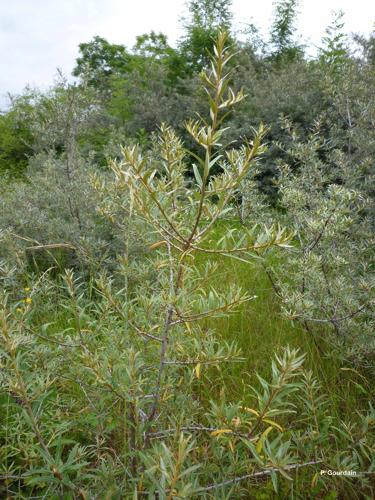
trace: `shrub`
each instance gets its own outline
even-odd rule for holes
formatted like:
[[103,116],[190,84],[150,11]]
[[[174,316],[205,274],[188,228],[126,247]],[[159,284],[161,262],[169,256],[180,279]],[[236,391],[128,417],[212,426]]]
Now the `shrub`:
[[[221,496],[229,498],[247,494],[255,478],[271,477],[273,487],[281,495],[286,492],[294,470],[333,464],[337,460],[357,470],[374,470],[373,409],[357,417],[357,427],[327,416],[320,387],[310,374],[303,371],[304,355],[288,347],[274,356],[269,379],[258,376],[256,384],[245,374],[247,392],[241,400],[228,399],[225,389],[225,366],[242,361],[237,344],[226,342],[204,327],[203,320],[230,315],[242,305],[256,299],[234,284],[221,291],[209,282],[212,275],[219,276],[218,259],[238,259],[248,263],[268,249],[288,246],[292,235],[279,227],[228,227],[219,241],[213,240],[214,225],[232,211],[231,203],[262,149],[263,127],[256,133],[253,143],[225,152],[220,145],[225,114],[244,97],[242,92],[235,93],[228,87],[226,34],[219,34],[210,72],[202,75],[210,106],[210,121],[189,121],[186,128],[203,152],[202,158],[194,154],[194,181],[185,178],[187,150],[171,128],[163,124],[150,152],[143,153],[139,146],[125,147],[122,160],[111,163],[115,179],[93,178],[93,189],[100,199],[100,212],[120,230],[124,250],[116,281],[104,272],[96,276],[94,300],[91,286],[71,270],[66,270],[64,278],[51,281],[46,272],[21,289],[8,268],[2,269],[4,285],[1,295],[1,406],[1,477],[3,494],[17,497],[39,495],[70,498],[109,497],[207,498]],[[129,257],[129,244],[134,240],[133,225],[141,221],[150,241],[148,258],[133,262]],[[330,479],[314,475],[313,486],[318,494],[329,492]],[[365,493],[373,493],[365,475],[356,479]],[[143,278],[129,286],[129,268]],[[350,493],[356,491],[349,480],[343,484]],[[212,168],[220,162],[222,171],[214,176]],[[206,256],[203,266],[197,264],[198,256]]]

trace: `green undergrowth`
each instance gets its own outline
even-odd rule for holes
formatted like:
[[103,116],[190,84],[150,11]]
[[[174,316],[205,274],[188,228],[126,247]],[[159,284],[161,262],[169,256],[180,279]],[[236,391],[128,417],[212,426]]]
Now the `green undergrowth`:
[[[210,255],[210,260],[217,260],[218,270],[206,285],[206,292],[212,287],[219,292],[232,285],[240,286],[254,298],[244,303],[231,315],[202,320],[202,332],[214,332],[218,339],[235,343],[241,350],[241,361],[221,363],[219,370],[213,365],[202,365],[197,376],[197,366],[191,366],[190,382],[194,400],[199,400],[201,410],[209,412],[212,402],[241,403],[254,409],[254,393],[251,388],[262,389],[257,375],[270,381],[272,358],[288,346],[305,354],[304,369],[312,371],[319,384],[321,393],[329,404],[328,411],[334,425],[341,420],[360,424],[360,413],[365,413],[375,392],[365,376],[340,360],[328,341],[330,331],[321,329],[307,332],[300,323],[283,316],[280,303],[264,270],[264,264],[277,265],[287,258],[288,249],[281,248],[266,256],[264,262],[255,256],[250,264],[234,258]],[[38,342],[48,345],[66,338],[68,344],[73,342],[69,337],[77,329],[77,318],[67,305],[69,301],[66,291],[56,277],[56,287],[52,286],[48,293],[33,299],[31,329],[38,337]],[[114,448],[120,450],[123,446],[123,436],[118,430],[118,422],[123,420],[123,408],[112,409],[104,419],[86,408],[83,414],[80,407],[82,395],[74,380],[62,377],[46,398],[59,399],[59,390],[67,396],[73,406],[69,410],[78,420],[70,421],[68,436],[83,445],[90,446],[91,440],[100,424]],[[104,334],[110,328],[124,325],[114,311],[103,311],[99,306],[98,296],[93,285],[85,286],[82,280],[81,306],[79,316],[80,328],[85,335],[90,335],[90,323],[98,323],[96,329],[105,344]],[[304,498],[304,492],[318,468],[296,471],[293,484],[280,478],[280,489],[275,496],[271,479],[265,478],[251,484],[255,487],[253,498],[289,498],[293,489],[295,498]],[[0,394],[0,407],[7,407],[3,422],[7,421],[12,413],[17,416],[22,410],[8,393]],[[284,433],[293,419],[298,419],[299,407],[292,412],[279,417],[278,424]],[[228,228],[238,223],[230,220],[217,223],[212,239],[219,240]],[[202,268],[207,262],[207,254],[201,253],[195,257],[195,265]],[[336,486],[332,485],[332,494],[336,494]],[[32,285],[30,276],[25,284]],[[333,443],[324,446],[339,446]]]
[[[330,399],[332,416],[341,416],[353,413],[353,408],[367,410],[370,393],[374,393],[369,383],[363,375],[338,359],[332,346],[328,341],[329,332],[321,328],[307,332],[299,322],[287,318],[282,314],[279,300],[275,293],[259,259],[255,258],[251,264],[246,263],[233,258],[220,256],[214,257],[219,265],[219,272],[215,274],[210,284],[218,290],[229,286],[234,283],[250,293],[253,299],[239,307],[237,311],[229,316],[205,320],[206,329],[213,329],[219,337],[227,341],[233,341],[241,348],[243,360],[241,363],[228,364],[222,371],[221,380],[212,390],[221,392],[225,386],[227,399],[241,398],[246,400],[248,393],[248,384],[257,385],[256,373],[267,379],[270,375],[272,356],[284,347],[299,348],[306,356],[304,366],[313,372]],[[269,265],[271,258],[274,264],[287,257],[288,249],[280,249],[275,253],[265,257],[265,263]],[[231,220],[217,224],[213,239],[221,239],[224,226],[237,224]],[[197,264],[202,266],[206,259],[205,254],[200,254]]]
[[[313,372],[331,403],[331,415],[337,417],[354,413],[353,408],[366,410],[369,401],[374,392],[365,376],[339,360],[328,340],[328,331],[321,328],[307,332],[299,322],[287,318],[282,314],[279,300],[275,293],[259,258],[255,257],[251,264],[243,262],[237,259],[210,254],[208,259],[217,261],[219,271],[215,273],[208,284],[219,291],[233,284],[240,286],[254,298],[242,305],[231,315],[202,320],[205,331],[214,331],[218,338],[230,342],[234,342],[241,350],[242,362],[223,364],[220,372],[210,367],[202,369],[202,377],[208,374],[207,381],[218,376],[217,383],[209,387],[209,391],[200,394],[200,399],[220,399],[225,394],[226,399],[234,401],[240,399],[244,401],[251,397],[249,386],[259,386],[256,374],[268,380],[271,374],[271,363],[275,353],[280,352],[285,347],[297,348],[306,355],[304,367]],[[35,316],[35,329],[48,324],[48,337],[52,338],[64,331],[74,330],[75,319],[62,307],[57,295],[46,307],[42,307]],[[218,240],[223,236],[224,228],[238,224],[233,220],[217,222],[212,238]],[[281,249],[265,257],[265,263],[276,263],[287,257],[288,249]],[[207,260],[207,254],[201,253],[196,258],[196,266],[203,266]],[[83,325],[93,312],[89,306],[82,317]]]

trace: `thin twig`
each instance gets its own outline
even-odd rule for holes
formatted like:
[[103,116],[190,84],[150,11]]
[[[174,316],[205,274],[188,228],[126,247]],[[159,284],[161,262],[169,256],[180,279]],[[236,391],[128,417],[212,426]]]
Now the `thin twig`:
[[[272,469],[267,469],[263,471],[260,471],[231,479],[226,480],[220,483],[212,484],[206,487],[201,488],[197,490],[197,493],[203,492],[210,491],[226,486],[239,483],[243,481],[248,479],[270,475],[274,472],[280,472],[280,469],[276,468],[270,468]],[[293,464],[283,467],[282,470],[290,470],[297,469],[313,465],[316,465],[322,462],[321,460],[317,461],[313,461],[300,464]]]
[[[160,397],[162,376],[164,371],[165,363],[165,359],[167,350],[168,342],[169,331],[171,326],[172,319],[174,311],[172,304],[170,304],[167,309],[162,340],[162,344],[160,354],[159,368],[156,385],[156,389],[154,395],[154,400],[147,420],[150,422],[154,419],[157,409],[159,402]],[[167,246],[170,263],[170,281],[169,279],[170,295],[171,297],[175,294],[173,264],[170,244],[167,241]]]
[[306,317],[301,315],[296,316],[296,318],[300,318],[304,320],[304,321],[308,321],[318,323],[338,323],[354,317],[361,312],[374,303],[372,302],[363,305],[355,311],[350,313],[345,316],[338,318],[333,318],[323,319]]
[[210,364],[214,364],[226,362],[242,362],[246,359],[244,358],[239,358],[231,359],[224,358],[220,359],[213,359],[205,361],[206,360],[185,360],[187,361],[181,360],[168,360],[164,361],[165,366],[166,365],[188,365],[203,364],[207,365]]
[[[219,431],[220,429],[216,427],[207,427],[196,425],[198,426],[189,426],[178,428],[165,429],[165,430],[150,433],[150,439],[159,439],[170,434],[173,434],[177,432],[208,432],[210,433]],[[242,433],[231,429],[231,435],[237,436],[252,441],[246,433]]]

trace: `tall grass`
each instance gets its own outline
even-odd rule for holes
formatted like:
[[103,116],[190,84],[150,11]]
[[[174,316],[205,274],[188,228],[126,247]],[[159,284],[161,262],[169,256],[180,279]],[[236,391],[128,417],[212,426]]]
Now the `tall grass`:
[[[332,415],[337,416],[350,413],[356,408],[366,408],[369,396],[373,391],[361,374],[347,366],[338,359],[328,341],[328,331],[320,328],[308,333],[299,322],[291,320],[282,315],[280,303],[260,262],[256,258],[251,265],[229,257],[216,257],[220,271],[213,276],[211,284],[220,290],[234,283],[250,293],[255,299],[242,305],[237,312],[227,317],[205,320],[205,328],[214,330],[219,337],[229,341],[235,341],[240,348],[244,359],[242,363],[230,364],[223,371],[224,380],[214,389],[221,390],[224,384],[228,398],[246,398],[249,381],[256,385],[255,372],[265,378],[269,378],[272,355],[286,345],[299,349],[306,354],[305,367],[313,372],[330,398]],[[224,226],[236,224],[232,221],[218,223],[214,234],[214,239],[220,239],[223,233]],[[277,254],[266,257],[276,263],[286,258],[288,250],[280,249]],[[206,259],[205,255],[199,255],[197,265],[203,265]]]

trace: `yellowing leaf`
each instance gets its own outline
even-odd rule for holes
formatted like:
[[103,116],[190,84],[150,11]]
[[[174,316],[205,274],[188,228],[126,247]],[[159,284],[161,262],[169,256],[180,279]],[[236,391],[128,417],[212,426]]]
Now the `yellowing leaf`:
[[166,241],[164,240],[157,242],[149,246],[149,249],[152,250],[157,248],[166,243]]
[[157,262],[155,267],[157,268],[155,269],[161,269],[167,267],[169,264],[170,263],[166,260],[162,260],[164,261]]
[[210,434],[213,436],[219,436],[223,434],[231,434],[232,432],[232,430],[230,429],[219,429],[214,431]]
[[251,408],[245,407],[243,409],[250,413],[251,413],[257,416],[258,417],[259,417],[259,413],[255,410]]
[[269,423],[272,426],[276,428],[282,432],[284,432],[284,429],[277,423],[272,420],[268,419],[265,419],[264,417],[263,422]]
[[87,498],[87,494],[86,491],[81,488],[79,490],[80,497],[84,500],[87,500],[88,496]]
[[256,448],[256,450],[259,454],[262,450],[263,446],[263,444],[269,433],[270,433],[273,428],[274,427],[270,426],[263,432],[258,442]]
[[320,474],[318,471],[317,473],[315,473],[312,479],[311,483],[311,487],[314,488],[316,486],[318,478]]
[[198,380],[200,377],[201,369],[201,365],[202,364],[198,363],[195,368],[195,370],[194,368],[195,374]]

